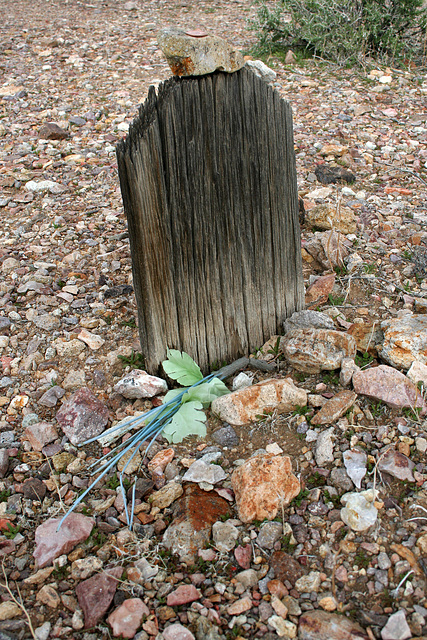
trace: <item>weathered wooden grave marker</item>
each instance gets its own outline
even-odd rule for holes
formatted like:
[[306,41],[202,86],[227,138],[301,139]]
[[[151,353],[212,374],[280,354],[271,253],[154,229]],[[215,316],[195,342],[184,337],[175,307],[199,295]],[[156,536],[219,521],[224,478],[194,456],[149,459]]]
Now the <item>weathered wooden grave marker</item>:
[[160,85],[157,95],[153,87],[130,128],[127,138],[116,146],[122,195],[128,222],[141,345],[148,372],[156,373],[168,347],[186,351],[207,371],[214,363],[233,360],[258,348],[273,334],[280,332],[283,320],[304,305],[297,189],[291,107],[272,88],[248,69],[243,68],[233,73],[216,72],[198,77],[173,77]]

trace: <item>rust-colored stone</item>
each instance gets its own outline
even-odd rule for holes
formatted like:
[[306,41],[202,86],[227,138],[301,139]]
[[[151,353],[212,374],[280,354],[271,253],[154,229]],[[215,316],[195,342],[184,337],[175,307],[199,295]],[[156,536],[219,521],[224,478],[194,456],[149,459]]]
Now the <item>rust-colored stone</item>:
[[192,75],[195,69],[194,63],[190,57],[184,58],[169,58],[168,61],[173,74],[177,76],[187,76]]
[[330,424],[346,413],[347,410],[353,405],[357,398],[357,395],[351,391],[346,390],[340,392],[326,402],[320,410],[311,420],[311,424],[321,425],[322,424]]
[[298,561],[290,555],[282,551],[275,551],[270,558],[270,565],[274,572],[276,580],[283,582],[288,581],[294,586],[295,582],[305,574],[305,571]]
[[166,531],[163,538],[163,544],[173,552],[179,555],[183,562],[194,562],[199,549],[204,547],[210,538],[211,528],[214,523],[230,513],[229,503],[215,492],[207,492],[201,489],[195,483],[184,485],[184,494],[177,502],[174,508],[175,516],[173,521]]

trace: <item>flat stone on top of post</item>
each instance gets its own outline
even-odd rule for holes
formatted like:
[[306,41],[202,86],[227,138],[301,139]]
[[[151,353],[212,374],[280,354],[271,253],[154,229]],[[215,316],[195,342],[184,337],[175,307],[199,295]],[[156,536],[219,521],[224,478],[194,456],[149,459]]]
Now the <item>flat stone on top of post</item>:
[[198,29],[185,31],[177,28],[165,28],[158,33],[158,43],[163,52],[174,75],[179,76],[198,76],[208,74],[218,70],[232,73],[243,67],[245,63],[242,53],[234,48],[223,39],[217,36],[210,35],[206,32]]

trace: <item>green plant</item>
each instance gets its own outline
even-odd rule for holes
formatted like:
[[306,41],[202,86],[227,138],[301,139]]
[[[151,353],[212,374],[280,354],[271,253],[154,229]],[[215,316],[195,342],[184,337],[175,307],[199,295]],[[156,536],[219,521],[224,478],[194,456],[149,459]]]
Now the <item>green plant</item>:
[[426,11],[423,5],[423,0],[280,0],[270,10],[262,1],[258,8],[256,18],[250,22],[250,27],[257,32],[258,42],[254,52],[273,54],[285,51],[289,48],[303,52],[307,57],[314,56],[325,58],[342,65],[362,64],[367,56],[386,60],[404,59],[410,56],[416,46],[422,54],[422,41],[426,20]]
[[311,412],[311,408],[307,405],[301,406],[297,405],[295,409],[293,410],[292,415],[301,415],[305,416]]
[[309,495],[309,491],[306,489],[301,489],[298,495],[292,500],[291,504],[296,506],[298,507],[301,505],[302,501],[306,499]]
[[404,416],[408,419],[417,422],[419,421],[422,409],[422,407],[404,407],[402,411]]
[[130,356],[119,355],[118,357],[122,362],[124,366],[130,365],[132,367],[144,367],[144,358],[142,354],[138,352],[136,352],[132,349]]
[[130,320],[120,322],[120,325],[129,327],[134,328],[136,327],[136,322],[135,318],[131,318]]
[[274,346],[273,347],[269,349],[267,353],[273,355],[273,356],[277,356],[279,354],[279,350],[281,337],[279,336],[276,341]]
[[10,496],[11,494],[10,489],[5,489],[1,491],[0,492],[0,502],[7,502],[7,500]]
[[101,546],[106,542],[107,538],[106,534],[102,532],[95,526],[92,530],[90,535],[87,539],[85,544],[91,546]]
[[289,541],[292,539],[292,534],[290,533],[282,536],[281,547],[282,551],[284,551],[289,554],[291,554],[295,548],[295,544],[293,544]]
[[60,581],[66,579],[68,575],[68,572],[69,566],[65,565],[61,566],[56,566],[51,575],[55,578],[53,579]]
[[342,305],[345,299],[345,297],[343,296],[334,296],[330,293],[328,296],[328,299],[331,305],[334,306],[338,306]]
[[10,521],[7,525],[7,529],[4,529],[2,532],[5,537],[9,539],[14,539],[15,537],[19,532],[21,527],[18,525],[14,526]]
[[334,371],[326,371],[322,372],[322,379],[324,383],[328,385],[335,384],[335,385],[339,384],[339,375]]
[[295,372],[295,379],[299,382],[304,382],[307,376],[307,374],[303,372]]
[[375,273],[376,269],[377,269],[377,265],[373,263],[367,263],[363,265],[364,271],[367,274],[371,274]]
[[376,402],[378,403],[371,403],[370,408],[370,410],[374,418],[378,418],[379,417],[385,412],[386,408],[386,406],[380,401]]
[[326,483],[326,478],[317,471],[316,471],[305,480],[307,487],[311,489],[312,488],[320,487],[325,485]]
[[346,266],[344,265],[337,265],[334,267],[334,271],[338,276],[342,276],[347,275],[348,272]]
[[361,356],[358,352],[355,357],[355,363],[360,367],[365,367],[371,363],[374,359],[372,355],[371,356],[368,352],[364,352]]
[[403,258],[405,258],[407,260],[411,260],[412,256],[412,253],[407,249],[405,249],[402,253]]
[[324,501],[326,502],[330,502],[333,504],[335,509],[339,509],[341,506],[340,500],[340,496],[338,495],[332,495],[326,490],[325,489],[323,493],[324,497]]
[[[111,477],[107,479],[106,484],[107,487],[113,490],[116,490],[119,485],[120,487],[120,480],[117,475],[117,473],[114,473]],[[128,477],[123,477],[122,479],[122,483],[125,489],[127,490],[131,485],[131,481]]]
[[358,566],[359,568],[363,568],[365,569],[369,567],[370,563],[370,562],[369,558],[364,551],[360,550],[356,553],[354,560],[354,564]]

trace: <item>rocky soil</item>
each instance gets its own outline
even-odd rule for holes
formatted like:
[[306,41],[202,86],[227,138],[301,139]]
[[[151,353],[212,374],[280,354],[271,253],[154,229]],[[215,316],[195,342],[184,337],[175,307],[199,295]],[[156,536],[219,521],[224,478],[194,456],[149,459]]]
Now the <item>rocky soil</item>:
[[[255,37],[246,24],[254,9],[248,1],[153,2],[16,0],[0,6],[0,207],[2,223],[0,246],[0,597],[0,637],[5,640],[68,638],[87,640],[112,637],[166,640],[254,638],[379,638],[393,640],[427,636],[427,489],[425,401],[427,352],[426,215],[427,119],[425,69],[397,70],[369,64],[362,71],[311,61],[300,65],[269,61],[277,73],[273,86],[292,104],[301,211],[303,258],[309,316],[299,315],[255,355],[275,365],[269,375],[247,368],[254,385],[270,377],[294,399],[281,395],[282,404],[262,400],[258,386],[238,391],[209,415],[206,439],[189,438],[176,447],[159,438],[146,456],[135,457],[125,472],[128,502],[132,501],[131,481],[137,476],[132,532],[116,472],[109,472],[56,533],[58,522],[91,481],[92,467],[109,449],[108,443],[80,444],[123,418],[159,405],[159,396],[129,398],[125,386],[114,387],[127,373],[142,368],[128,238],[117,174],[114,145],[126,132],[151,84],[157,85],[171,74],[155,41],[158,28],[172,25],[208,28],[248,53]],[[251,423],[241,409],[252,409]]]

